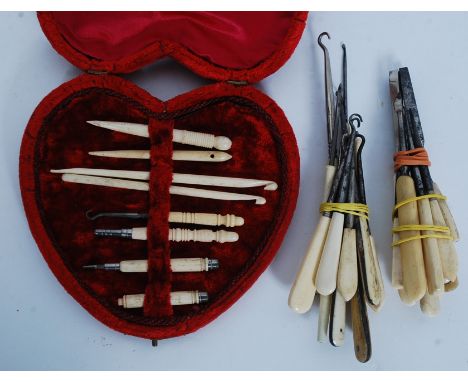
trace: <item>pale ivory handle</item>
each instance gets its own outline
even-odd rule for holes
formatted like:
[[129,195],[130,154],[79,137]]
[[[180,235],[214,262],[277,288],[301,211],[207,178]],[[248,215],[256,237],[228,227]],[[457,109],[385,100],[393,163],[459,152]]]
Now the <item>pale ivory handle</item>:
[[219,243],[234,242],[238,240],[239,236],[236,232],[233,232],[221,230],[217,231],[205,230],[192,230],[176,228],[169,230],[169,240],[179,242],[193,241],[196,242],[210,242],[214,241]]
[[[173,132],[173,142],[209,148],[216,148],[222,150],[226,150],[230,148],[232,143],[229,138],[221,136],[215,136],[211,134],[200,133],[191,131],[174,129]],[[87,121],[87,123],[100,127],[124,133],[148,138],[149,136],[148,125],[142,124],[122,122],[104,121]]]
[[178,184],[185,184],[198,185],[222,187],[239,188],[264,187],[265,190],[275,191],[279,186],[274,181],[254,179],[230,177],[215,176],[197,175],[193,174],[173,173],[173,183]]
[[[101,186],[119,188],[142,191],[149,191],[149,184],[146,182],[126,180],[94,176],[73,174],[66,173],[62,175],[62,180],[66,182],[78,183],[83,184]],[[259,196],[244,194],[238,194],[234,193],[192,188],[176,186],[170,186],[169,190],[170,194],[219,200],[225,200],[242,201],[254,200],[256,204],[266,204],[266,199]]]
[[[458,258],[454,244],[453,240],[443,239],[437,239],[439,250],[440,259],[441,261],[444,279],[448,280],[453,281],[457,278],[458,266]],[[438,202],[434,199],[430,200],[430,205],[434,224],[440,226],[446,226],[445,220]]]
[[[238,241],[239,235],[235,232],[220,230],[216,231],[206,230],[194,230],[176,228],[172,229],[169,229],[169,241],[184,242],[190,241],[199,242],[212,242],[214,241],[220,243],[233,242]],[[132,229],[132,239],[137,240],[147,240],[147,227],[138,227]]]
[[333,313],[333,318],[332,337],[333,345],[338,347],[344,344],[345,331],[346,321],[346,301],[337,290],[335,296],[334,306]]
[[[180,150],[174,150],[171,158],[175,161],[185,161],[208,162],[223,162],[233,158],[230,154],[220,151],[202,151]],[[94,156],[130,159],[150,159],[150,150],[113,150],[111,151],[96,151],[90,152],[87,154]]]
[[420,301],[420,308],[423,313],[427,315],[432,317],[438,315],[440,311],[440,299],[438,295],[426,293]]
[[344,214],[335,211],[332,216],[325,244],[318,268],[315,282],[317,290],[321,295],[330,295],[336,288],[338,267],[343,233],[344,218]]
[[242,226],[244,223],[244,219],[238,216],[230,214],[224,215],[209,213],[178,212],[170,212],[169,217],[169,222],[174,223],[192,224],[214,226],[222,226],[231,227]]
[[[208,258],[178,258],[176,259],[171,259],[170,264],[172,272],[199,272],[208,271]],[[148,260],[126,260],[120,262],[120,271],[130,273],[147,272],[148,268]]]
[[378,294],[378,298],[376,300],[377,303],[370,307],[375,311],[377,311],[382,307],[384,300],[385,295],[384,292],[384,286],[383,279],[378,258],[374,239],[372,235],[370,235],[370,240],[372,252],[371,252],[375,270],[375,280],[377,287],[376,289]]
[[[298,313],[304,313],[310,310],[313,303],[316,290],[314,281],[316,276],[317,269],[323,249],[331,218],[321,215],[310,242],[291,289],[289,296],[288,303],[289,307]],[[329,194],[335,171],[335,166],[326,165],[326,169],[323,201],[327,200]]]
[[215,136],[211,134],[202,133],[185,130],[181,130],[173,129],[173,142],[190,145],[208,148],[215,148],[223,151],[227,150],[231,148],[232,142],[229,138],[222,136]]
[[[199,295],[199,291],[177,291],[175,292],[171,292],[170,295],[171,305],[185,305],[196,304],[200,303]],[[118,299],[118,305],[127,308],[139,308],[143,307],[145,294],[133,294],[131,295],[125,295],[121,298]]]
[[[426,272],[428,294],[442,293],[444,289],[444,280],[441,261],[439,253],[439,249],[437,239],[433,238],[424,238],[422,240],[424,257],[424,261]],[[434,225],[429,199],[423,199],[418,201],[418,208],[420,225]],[[423,235],[435,233],[432,231],[420,231]]]
[[449,281],[449,282],[445,284],[444,289],[445,292],[450,292],[454,290],[458,287],[459,283],[458,282],[458,278],[457,278],[453,281]]
[[314,283],[314,280],[320,258],[324,245],[331,218],[321,215],[305,255],[290,292],[288,301],[289,307],[298,313],[304,313],[310,310],[313,303],[316,290]]
[[383,300],[383,285],[379,282],[380,270],[376,262],[377,260],[373,253],[372,241],[369,232],[367,219],[363,217],[359,217],[361,235],[363,243],[365,266],[367,286],[368,298],[372,309],[377,310],[381,307]]
[[346,228],[343,231],[343,237],[338,271],[337,286],[337,294],[346,301],[350,301],[356,292],[358,283],[358,270],[356,246],[356,229]]
[[[392,247],[392,256],[393,254],[392,263],[392,286],[396,289],[402,289],[403,287],[402,278],[401,259],[399,247],[398,245]],[[399,236],[397,232],[393,232],[393,242],[397,242],[399,240]],[[393,221],[393,227],[397,227],[399,223],[396,216]]]
[[320,295],[319,316],[318,322],[317,341],[322,343],[327,341],[329,336],[328,335],[328,331],[330,315],[331,299],[331,295],[323,296],[325,295]]
[[[441,199],[437,199],[438,203],[440,207],[445,220],[446,224],[449,228],[452,236],[454,238],[454,242],[459,240],[459,232],[452,214],[448,205],[446,201]],[[438,194],[442,194],[440,189],[437,184],[433,182],[434,191]]]
[[[427,291],[427,285],[424,265],[423,250],[421,240],[417,239],[400,244],[400,253],[402,266],[403,284],[403,290],[399,291],[400,297],[405,296],[402,299],[405,303],[410,305],[421,299]],[[413,179],[408,176],[399,176],[396,182],[397,203],[416,196],[415,188]],[[419,220],[417,206],[417,202],[410,202],[398,209],[399,225],[419,225]],[[406,231],[398,233],[401,239],[405,239],[420,234],[420,231]]]

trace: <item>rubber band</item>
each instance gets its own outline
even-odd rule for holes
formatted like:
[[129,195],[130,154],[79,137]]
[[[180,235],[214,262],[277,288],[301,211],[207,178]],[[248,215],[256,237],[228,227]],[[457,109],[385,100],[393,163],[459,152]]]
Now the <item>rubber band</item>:
[[366,204],[356,203],[331,203],[327,202],[320,205],[320,213],[327,212],[339,212],[345,214],[349,214],[361,217],[368,219],[369,212],[369,208]]
[[447,197],[443,195],[439,194],[426,194],[428,195],[423,195],[410,198],[398,203],[394,206],[394,214],[396,213],[399,208],[409,203],[424,199],[434,199],[447,200]]
[[396,171],[403,166],[430,166],[431,164],[428,153],[424,147],[414,149],[405,151],[400,151],[394,154],[394,170]]
[[437,232],[450,233],[450,231],[449,227],[445,226],[429,225],[400,225],[402,226],[393,227],[392,232],[396,233],[400,232],[411,231],[433,231]]
[[418,235],[403,239],[397,241],[393,243],[392,242],[392,247],[397,246],[404,243],[415,240],[420,239],[432,238],[441,239],[453,240],[453,236],[449,235],[435,234],[426,234],[424,235]]

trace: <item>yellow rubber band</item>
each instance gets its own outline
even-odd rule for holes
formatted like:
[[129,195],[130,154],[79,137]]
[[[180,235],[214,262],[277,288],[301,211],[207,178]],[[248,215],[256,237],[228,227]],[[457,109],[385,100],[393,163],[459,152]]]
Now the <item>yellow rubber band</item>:
[[449,234],[451,232],[450,231],[449,227],[445,226],[429,225],[401,225],[403,226],[392,227],[392,232],[396,233],[400,232],[409,231],[432,231],[441,232]]
[[401,207],[409,203],[424,199],[437,199],[446,200],[447,198],[446,196],[439,194],[426,194],[428,195],[424,195],[410,198],[398,203],[394,206],[394,213]]
[[400,245],[400,244],[419,239],[433,238],[440,239],[444,239],[453,240],[453,238],[451,235],[431,234],[427,234],[425,235],[420,235],[414,236],[396,241],[397,242],[392,243],[392,247]]
[[346,214],[350,214],[368,219],[369,212],[369,208],[366,204],[356,203],[329,203],[327,202],[320,205],[320,212],[338,212]]

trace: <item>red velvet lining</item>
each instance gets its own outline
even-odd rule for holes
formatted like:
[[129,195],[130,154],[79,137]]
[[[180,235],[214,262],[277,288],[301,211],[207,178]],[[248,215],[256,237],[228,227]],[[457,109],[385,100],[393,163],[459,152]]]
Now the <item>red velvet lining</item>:
[[256,82],[272,73],[284,64],[294,50],[304,29],[307,12],[39,12],[39,19],[44,32],[56,50],[75,65],[87,71],[126,72],[133,71],[163,56],[171,56],[202,76],[219,80],[240,80],[250,82]]
[[[107,325],[124,333],[142,337],[160,339],[187,334],[209,323],[232,305],[256,280],[272,260],[284,237],[295,207],[299,180],[299,158],[294,135],[283,113],[272,100],[253,88],[219,84],[204,87],[163,103],[129,82],[114,76],[96,76],[84,75],[57,88],[42,101],[31,118],[24,136],[20,156],[20,182],[25,209],[32,232],[44,257],[57,278],[71,295],[94,316]],[[164,141],[168,140],[172,123],[175,127],[229,136],[233,141],[232,160],[221,164],[206,164],[190,162],[173,162],[173,171],[270,179],[280,184],[277,192],[254,189],[245,192],[263,195],[269,201],[263,207],[244,202],[210,201],[179,196],[156,199],[144,192],[63,183],[58,175],[49,173],[50,168],[76,167],[115,168],[152,170],[151,187],[167,187],[171,165],[162,166],[161,159],[170,155],[167,148],[159,147],[157,131],[164,132]],[[167,243],[162,242],[167,226],[168,210],[231,213],[245,217],[245,225],[236,229],[241,239],[235,243],[170,243],[171,257],[209,257],[219,259],[221,267],[218,271],[198,273],[167,273],[167,259],[159,252]],[[86,151],[127,148],[148,149],[151,143],[146,139],[108,131],[85,124],[87,119],[122,120],[145,123],[153,119],[154,128],[151,141],[153,170],[149,161],[89,157]],[[89,222],[84,215],[86,209],[143,211],[152,206],[149,225],[155,236],[149,242],[110,238],[93,238],[93,228],[135,226],[145,224],[112,219]],[[83,270],[82,265],[145,258],[154,256],[149,275]],[[172,314],[167,306],[153,307],[170,290],[204,290],[210,294],[209,304],[174,307]],[[145,309],[126,310],[116,305],[117,298],[125,294],[140,293],[151,292],[151,301],[145,301]],[[160,180],[155,183],[157,170]],[[174,145],[174,149],[188,148]]]

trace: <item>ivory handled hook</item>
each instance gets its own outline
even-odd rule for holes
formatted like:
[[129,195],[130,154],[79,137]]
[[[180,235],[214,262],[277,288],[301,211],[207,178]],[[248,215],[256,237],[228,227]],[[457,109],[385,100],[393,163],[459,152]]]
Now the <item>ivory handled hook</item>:
[[[288,300],[289,307],[295,311],[301,314],[309,311],[312,306],[316,291],[315,279],[318,266],[323,249],[331,219],[329,217],[321,215],[310,242],[291,289]],[[335,172],[335,166],[327,165],[326,168],[323,201],[326,201],[329,193]]]
[[[403,289],[399,290],[400,297],[406,304],[411,305],[418,301],[425,295],[427,288],[422,244],[420,239],[416,239],[400,244],[400,252],[402,268],[403,284]],[[397,202],[401,202],[408,199],[416,196],[416,193],[413,179],[409,176],[404,175],[397,178],[396,185],[396,190]],[[411,202],[404,205],[398,209],[398,217],[400,225],[419,225],[418,206],[416,202]],[[404,239],[419,235],[419,231],[404,231],[399,233],[400,238]]]
[[[208,162],[224,162],[229,160],[233,157],[226,152],[220,151],[202,151],[180,150],[174,150],[172,154],[172,159],[175,161],[185,161]],[[150,150],[115,150],[113,151],[92,151],[87,154],[94,156],[114,158],[135,159],[150,159]]]
[[[450,232],[455,242],[459,240],[460,236],[459,237],[459,232],[452,214],[446,200],[438,199],[438,203],[440,207],[446,223],[450,230]],[[433,183],[434,191],[438,194],[442,194],[442,193],[438,185],[434,182]]]
[[242,226],[244,223],[244,218],[231,214],[224,215],[211,213],[185,212],[178,212],[174,211],[169,213],[169,222],[173,223],[192,224],[200,225],[217,226],[222,226],[231,227]]
[[[217,259],[201,258],[172,258],[170,261],[170,265],[172,272],[201,272],[214,270],[219,268],[219,262]],[[125,260],[118,263],[111,263],[92,265],[85,265],[83,268],[87,269],[119,271],[125,273],[146,273],[148,270],[148,260]]]
[[[181,305],[187,305],[205,303],[208,301],[208,295],[206,292],[196,291],[176,291],[170,293],[170,301],[172,306]],[[130,295],[125,295],[121,298],[118,299],[118,305],[124,308],[142,308],[144,304],[145,294],[132,294]]]
[[[437,239],[437,241],[442,268],[444,280],[448,280],[453,281],[457,278],[458,266],[458,260],[456,251],[455,246],[453,240],[445,239]],[[438,226],[447,226],[442,212],[439,204],[437,200],[431,198],[430,203],[431,212],[434,224]]]
[[[66,182],[76,183],[109,187],[143,191],[149,191],[149,185],[147,182],[135,181],[120,179],[92,176],[66,173],[62,175],[62,180]],[[170,194],[219,200],[244,201],[254,200],[256,204],[262,205],[266,203],[266,199],[260,196],[233,193],[177,186],[170,186],[169,190]]]
[[[398,245],[392,247],[392,286],[398,290],[403,288],[402,279],[401,259],[400,250]],[[394,243],[399,240],[399,236],[397,232],[393,232],[393,241]],[[399,225],[397,216],[393,220],[393,227],[397,227]]]
[[344,214],[335,211],[332,216],[325,244],[324,245],[323,251],[318,268],[315,282],[317,291],[322,295],[329,295],[335,291],[337,282],[337,274],[342,240],[344,220]]
[[[173,142],[190,145],[208,148],[214,148],[225,151],[231,148],[232,142],[228,137],[222,136],[216,136],[212,134],[201,133],[187,130],[183,130],[173,129]],[[122,122],[102,121],[87,121],[89,124],[111,130],[137,136],[149,138],[149,134],[148,125],[142,124]]]
[[[224,187],[239,188],[262,187],[266,190],[275,190],[279,187],[275,181],[253,179],[230,177],[214,176],[191,174],[177,173],[173,173],[173,183],[178,184],[185,184]],[[104,176],[104,177],[119,178],[135,180],[149,180],[151,174],[147,171],[119,170],[86,168],[70,168],[66,169],[52,169],[51,173],[69,173],[81,175]]]
[[[234,242],[239,239],[239,235],[235,232],[220,230],[216,231],[206,230],[193,230],[177,228],[169,229],[169,241],[184,242],[190,241],[199,242],[212,242],[214,241],[219,243]],[[130,238],[134,240],[147,240],[147,227],[135,227],[137,228],[121,229],[95,229],[95,236],[106,237],[119,237]]]
[[343,237],[338,271],[337,284],[337,295],[339,295],[346,301],[350,301],[356,292],[358,284],[358,270],[356,246],[356,229],[346,228],[343,231]]
[[[426,269],[427,286],[429,294],[442,293],[444,289],[444,279],[439,251],[438,243],[436,238],[429,237],[422,239],[425,269]],[[434,225],[430,203],[428,199],[417,200],[418,205],[419,219],[420,224],[425,225]],[[432,231],[421,231],[422,235],[429,235],[435,233]]]

